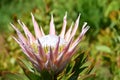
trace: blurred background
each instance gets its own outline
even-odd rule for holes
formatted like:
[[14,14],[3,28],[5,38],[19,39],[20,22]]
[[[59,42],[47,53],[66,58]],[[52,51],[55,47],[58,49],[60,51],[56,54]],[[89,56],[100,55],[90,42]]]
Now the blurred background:
[[55,27],[58,32],[56,33],[59,33],[61,29],[63,21],[63,17],[64,17],[66,10],[68,14],[67,21],[68,21],[67,28],[70,26],[73,21],[75,21],[79,14],[80,12],[81,14],[81,18],[79,28],[77,34],[78,35],[84,22],[88,22],[88,24],[91,28],[90,29],[87,33],[84,40],[81,43],[81,50],[87,51],[89,54],[89,58],[95,60],[95,66],[93,70],[93,72],[97,75],[91,80],[119,80],[120,78],[120,0],[69,0],[0,0],[0,75],[2,75],[7,72],[16,72],[23,73],[22,70],[16,61],[18,57],[24,57],[21,50],[19,46],[12,38],[12,36],[16,36],[16,35],[15,31],[11,28],[10,23],[14,23],[23,33],[23,31],[17,21],[19,19],[25,23],[28,27],[30,31],[34,33],[33,26],[30,13],[32,12],[37,20],[38,24],[42,26],[46,34],[48,33],[50,19],[50,15],[53,14],[54,16],[54,20],[56,27]]

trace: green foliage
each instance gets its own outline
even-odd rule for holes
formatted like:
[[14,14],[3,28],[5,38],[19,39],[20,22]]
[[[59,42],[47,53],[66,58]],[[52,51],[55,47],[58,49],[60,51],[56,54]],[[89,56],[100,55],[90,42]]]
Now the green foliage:
[[0,77],[0,80],[29,80],[25,75],[12,73],[9,73],[7,74],[2,77]]
[[24,59],[19,59],[18,62],[21,67],[23,70],[26,76],[31,80],[39,80],[40,78],[39,72],[38,74],[36,70],[35,72],[35,70],[31,64],[29,63],[31,62],[29,62]]
[[[71,13],[73,13],[69,15],[68,14],[68,19],[71,21],[75,20],[76,17],[80,12],[82,15],[81,21],[87,21],[91,27],[94,31],[94,33],[98,33],[101,27],[106,27],[109,23],[108,17],[111,11],[115,11],[119,10],[120,6],[120,4],[119,6],[120,1],[116,0],[109,0],[111,1],[105,0],[104,1],[98,0],[80,0],[76,0],[73,4],[73,0],[68,0],[66,5],[66,1],[62,0],[34,0],[36,1],[30,0],[12,0],[13,1],[5,0],[1,0],[0,8],[1,6],[0,13],[1,11],[0,16],[1,14],[0,18],[2,19],[0,22],[1,27],[5,29],[4,30],[8,30],[9,28],[9,27],[6,29],[6,26],[8,26],[10,22],[14,20],[16,22],[18,18],[19,20],[21,16],[26,16],[30,17],[27,15],[31,12],[36,13],[36,18],[39,20],[37,21],[42,23],[41,25],[47,26],[49,24],[49,20],[46,19],[50,19],[50,13],[52,13],[56,16],[55,20],[58,25],[56,26],[60,27],[61,26],[62,18],[65,12]],[[69,17],[72,18],[70,19],[69,19]],[[104,24],[104,26],[101,25]],[[38,15],[39,13],[39,17]],[[27,17],[26,19],[28,19]],[[72,22],[68,22],[70,23]]]
[[[84,54],[79,55],[81,56],[77,56],[80,57],[75,60],[76,61],[73,68],[72,72],[73,74],[70,78],[70,80],[73,79],[71,80],[76,80],[78,77],[80,72],[81,72],[86,68],[88,67],[86,66],[82,67],[82,66],[85,62],[87,58],[86,56],[84,59]],[[83,59],[83,60],[82,61],[82,59]]]
[[112,52],[110,48],[104,45],[100,45],[96,46],[96,48],[99,52],[100,51],[108,53],[111,53]]

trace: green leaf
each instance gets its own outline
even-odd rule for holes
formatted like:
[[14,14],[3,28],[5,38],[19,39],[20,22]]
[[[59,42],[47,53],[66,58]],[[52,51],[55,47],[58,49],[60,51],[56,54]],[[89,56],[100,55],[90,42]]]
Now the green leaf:
[[108,16],[111,11],[118,11],[120,7],[120,3],[117,1],[112,1],[108,6],[106,9],[105,14],[105,16]]
[[96,46],[96,48],[97,50],[102,52],[111,53],[112,52],[110,48],[107,46],[103,45],[100,45]]
[[68,79],[71,80],[76,80],[81,72],[87,68],[87,66],[83,67],[82,66],[86,63],[87,57],[86,55],[85,57],[85,53],[81,53],[75,60],[75,65],[73,66],[73,70],[72,71],[73,75]]
[[26,71],[25,74],[30,80],[40,80],[41,77],[38,75],[32,72],[28,71]]
[[31,80],[39,80],[41,78],[40,75],[36,70],[29,62],[24,59],[19,59],[18,62],[19,64],[22,68],[26,76]]
[[33,69],[33,67],[30,63],[30,62],[22,58],[19,58],[17,61],[22,68],[25,69],[30,70],[28,71],[34,72]]
[[0,79],[3,80],[31,80],[29,79],[24,75],[20,74],[19,74],[9,73],[5,75]]
[[69,74],[72,73],[73,66],[75,65],[75,61],[71,61],[71,63],[69,63],[66,69],[65,74]]
[[43,70],[41,73],[41,80],[56,80],[53,78],[58,78],[54,76],[55,75],[51,73],[51,75],[47,70]]

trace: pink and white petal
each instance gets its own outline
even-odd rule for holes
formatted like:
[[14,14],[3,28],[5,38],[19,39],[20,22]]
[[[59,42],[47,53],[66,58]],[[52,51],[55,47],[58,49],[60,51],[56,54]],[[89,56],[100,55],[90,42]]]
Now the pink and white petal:
[[35,42],[35,38],[32,34],[28,29],[24,23],[22,21],[22,23],[24,27],[25,29],[26,27],[25,31],[26,29],[28,36],[29,34],[30,43],[31,43]]
[[41,71],[44,67],[44,63],[42,59],[39,58],[41,57],[37,56],[39,55],[33,54],[35,57],[37,62],[40,69]]
[[63,58],[64,54],[64,52],[60,53],[60,54],[55,61],[56,62],[54,62],[57,67],[60,66],[60,63]]
[[68,61],[71,60],[72,56],[76,53],[77,49],[77,47],[73,47],[75,48],[70,51],[69,50],[65,56],[64,61]]
[[30,40],[31,45],[35,40],[34,36],[32,34],[28,29],[24,23],[22,21],[21,23],[19,19],[18,22],[20,24],[24,31],[26,36],[28,39],[29,40]]
[[[13,36],[11,37],[19,44],[23,51],[24,52],[26,52],[24,48],[17,38],[16,38]],[[26,55],[28,56],[27,53]]]
[[82,28],[82,31],[78,37],[73,43],[73,46],[78,44],[81,40],[82,38],[89,29],[91,27],[88,27],[90,26],[84,27],[88,24],[85,22]]
[[35,55],[34,57],[35,52],[30,48],[28,44],[25,44],[19,39],[20,44],[23,48],[27,55],[29,55],[31,58],[35,60]]
[[44,66],[46,69],[50,70],[52,62],[50,59],[50,54],[47,54],[47,60],[44,65]]
[[55,67],[54,62],[53,52],[50,46],[50,50],[48,54],[49,58],[48,56],[48,61],[49,65],[53,71],[56,69],[56,65]]
[[40,41],[38,39],[38,45],[39,43],[38,48],[38,52],[41,59],[45,62],[47,58],[46,53],[45,55],[44,49],[43,49]]
[[24,53],[32,63],[37,64],[37,63],[34,58],[33,54],[30,53],[25,47],[22,42],[14,37],[12,38],[19,44],[22,49],[22,50]]
[[54,59],[53,52],[51,46],[48,54],[50,54],[50,59],[53,63]]
[[32,63],[33,65],[37,70],[37,71],[41,72],[43,70],[38,66],[40,65],[36,64]]
[[45,34],[42,28],[43,27],[40,27],[42,35],[43,36],[45,36]]
[[80,17],[81,14],[80,13],[76,21],[72,32],[71,37],[75,37],[74,36],[78,28]]
[[67,60],[63,62],[59,65],[63,65],[62,66],[58,66],[57,71],[56,69],[55,73],[58,74],[62,71],[63,71],[63,70],[69,62],[69,60]]
[[49,34],[53,35],[57,34],[55,32],[55,27],[54,22],[53,15],[51,15],[50,28]]
[[70,40],[70,37],[73,25],[73,21],[69,29],[66,33],[65,38],[66,41]]
[[60,37],[58,37],[58,41],[55,48],[53,54],[54,54],[53,58],[54,56],[54,61],[55,61],[58,55],[59,49]]
[[47,61],[45,62],[45,66],[46,68],[50,67],[50,69],[53,65],[53,59],[54,61],[53,57],[53,53],[51,48],[50,46],[49,52],[47,54]]
[[32,21],[34,25],[35,34],[36,38],[38,38],[42,37],[42,34],[40,30],[39,26],[34,17],[32,13],[31,12],[32,20]]
[[64,38],[65,33],[66,29],[67,22],[66,17],[67,19],[67,13],[66,11],[63,21],[63,25],[60,35],[61,38]]
[[66,53],[70,47],[71,43],[72,44],[73,39],[72,37],[63,49],[63,52]]
[[64,48],[63,50],[57,58],[55,62],[57,66],[59,66],[61,62],[65,57],[64,57],[69,49],[70,46],[73,39],[73,37]]
[[72,45],[69,49],[67,54],[66,57],[67,59],[68,56],[72,56],[76,50],[78,45],[80,42],[82,38],[89,28],[89,26],[86,27],[82,26],[85,28],[83,28],[81,33],[77,39]]
[[32,50],[28,48],[30,47],[24,46],[25,53],[30,57],[28,57],[33,63],[33,60],[35,64],[39,64],[36,57],[34,52],[32,51],[30,51]]
[[25,45],[27,43],[26,39],[22,34],[14,25],[10,23],[10,24],[17,33],[17,34],[19,38],[19,40],[20,38]]
[[81,36],[85,36],[83,35],[89,30],[90,26],[88,26],[83,28],[82,29]]

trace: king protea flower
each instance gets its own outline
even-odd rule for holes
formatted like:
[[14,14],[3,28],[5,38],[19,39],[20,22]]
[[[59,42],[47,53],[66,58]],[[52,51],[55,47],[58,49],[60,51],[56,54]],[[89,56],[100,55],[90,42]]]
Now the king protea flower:
[[18,38],[14,38],[18,44],[19,44],[22,49],[22,50],[24,53],[28,58],[36,69],[40,72],[42,72],[42,70],[47,70],[49,72],[54,72],[54,74],[57,74],[63,70],[67,64],[71,59],[72,57],[76,52],[77,47],[85,33],[88,31],[89,27],[86,22],[83,24],[81,33],[79,35],[76,39],[73,39],[78,28],[79,23],[80,15],[78,17],[74,25],[73,22],[68,30],[66,30],[67,20],[66,21],[67,16],[67,12],[65,15],[63,19],[63,24],[61,32],[59,35],[56,34],[54,22],[53,15],[51,15],[51,19],[50,24],[49,34],[45,35],[44,31],[43,30],[41,26],[40,28],[34,17],[32,13],[31,13],[33,25],[34,26],[35,36],[31,33],[24,23],[19,20],[18,21],[19,25],[20,24],[24,31],[26,37],[24,37],[20,31],[12,24],[11,24],[12,26],[15,30],[17,32]]

